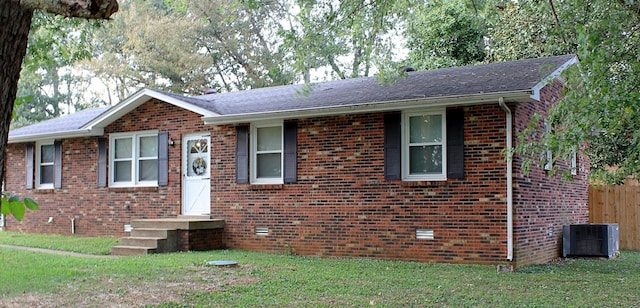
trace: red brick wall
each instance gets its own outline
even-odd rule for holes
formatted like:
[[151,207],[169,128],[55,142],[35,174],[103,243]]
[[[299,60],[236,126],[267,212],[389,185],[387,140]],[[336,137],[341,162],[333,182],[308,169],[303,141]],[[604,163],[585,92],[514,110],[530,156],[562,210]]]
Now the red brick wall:
[[223,242],[223,237],[224,229],[201,229],[199,230],[178,230],[177,234],[178,246],[178,251],[201,251],[226,248]]
[[[573,223],[588,223],[588,182],[587,177],[589,168],[587,159],[581,155],[578,159],[578,174],[574,176],[572,181],[564,179],[558,174],[567,169],[571,168],[568,162],[558,161],[556,175],[552,176],[537,164],[533,163],[530,173],[525,175],[520,170],[515,168],[520,166],[524,160],[520,157],[514,157],[514,205],[515,261],[519,264],[544,263],[561,256],[562,242],[562,226]],[[525,103],[516,106],[510,105],[514,112],[516,132],[523,131],[535,113],[543,114],[553,104],[559,100],[559,95],[562,90],[562,84],[557,81],[541,89],[541,102]]]
[[[365,114],[322,117],[298,120],[298,182],[293,184],[260,186],[235,183],[235,125],[205,126],[198,115],[167,104],[149,102],[107,127],[105,133],[153,129],[167,131],[176,144],[169,152],[169,186],[156,188],[125,189],[96,188],[96,141],[93,137],[64,140],[63,189],[53,191],[24,191],[24,144],[10,145],[7,189],[34,197],[41,203],[42,211],[27,214],[24,222],[8,221],[8,230],[70,234],[70,218],[76,218],[77,233],[83,235],[107,234],[123,236],[122,225],[135,218],[171,217],[180,214],[181,141],[182,134],[207,131],[211,132],[211,209],[213,217],[225,219],[224,245],[229,248],[298,253],[306,255],[341,256],[447,262],[502,263],[506,258],[506,163],[502,152],[505,146],[505,114],[496,103],[465,108],[465,179],[440,182],[418,182],[386,181],[383,175],[383,114]],[[586,214],[586,203],[556,204],[556,200],[580,200],[587,187],[583,182],[570,184],[550,180],[534,171],[529,179],[521,177],[515,162],[516,182],[516,260],[521,264],[548,260],[557,255],[559,230],[571,211],[580,217]],[[521,129],[535,104],[511,105],[516,118],[517,129]],[[435,238],[431,240],[416,239],[416,229],[433,229]],[[255,227],[268,227],[269,235],[255,235]],[[554,232],[551,237],[544,233],[551,224]],[[45,222],[50,215],[56,220],[50,225]],[[542,184],[563,186],[550,189]]]
[[[248,184],[213,184],[214,215],[226,219],[227,247],[273,251],[288,251],[308,255],[368,257],[428,261],[494,263],[503,261],[506,257],[505,162],[501,152],[505,145],[504,114],[496,104],[465,108],[465,156],[467,160],[464,180],[450,180],[446,182],[417,182],[385,181],[383,174],[383,114],[346,115],[300,120],[298,124],[298,183],[270,186],[266,189]],[[221,153],[224,161],[232,161],[235,139],[231,136],[216,152]],[[419,240],[414,237],[417,228],[434,230],[435,240]],[[255,227],[269,227],[269,236],[255,235]],[[217,179],[221,173],[211,176]]]
[[[132,219],[175,217],[181,213],[181,162],[180,158],[182,134],[196,132],[215,131],[214,127],[204,125],[199,115],[165,103],[153,101],[144,104],[105,128],[105,138],[112,132],[129,132],[147,130],[169,131],[169,137],[175,141],[175,147],[169,147],[169,186],[153,188],[97,188],[97,137],[65,139],[62,144],[63,155],[62,188],[54,190],[25,190],[25,144],[11,144],[8,149],[6,190],[34,198],[40,204],[40,210],[36,212],[28,212],[22,222],[18,222],[11,218],[7,219],[7,229],[16,231],[63,234],[71,234],[71,219],[75,219],[75,234],[89,236],[102,235],[125,236],[124,224],[129,224]],[[47,223],[50,216],[54,218],[53,224]]]

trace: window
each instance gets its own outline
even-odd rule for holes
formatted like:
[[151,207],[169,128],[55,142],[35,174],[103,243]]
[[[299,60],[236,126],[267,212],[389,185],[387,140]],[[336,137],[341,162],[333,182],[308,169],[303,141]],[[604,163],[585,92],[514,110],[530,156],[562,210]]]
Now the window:
[[283,183],[283,128],[282,124],[276,125],[257,125],[253,126],[251,135],[252,141],[252,167],[251,171],[252,179],[252,183],[261,184],[279,184]]
[[55,166],[54,168],[55,154],[54,141],[48,142],[40,142],[36,144],[36,187],[39,189],[54,189]]
[[403,180],[446,180],[447,171],[446,164],[446,119],[444,111],[430,111],[428,112],[413,112],[404,114],[403,131]]
[[154,186],[158,185],[158,134],[155,132],[139,132],[131,134],[115,134],[111,136],[110,148],[113,149],[110,151],[111,171],[110,182],[111,186]]

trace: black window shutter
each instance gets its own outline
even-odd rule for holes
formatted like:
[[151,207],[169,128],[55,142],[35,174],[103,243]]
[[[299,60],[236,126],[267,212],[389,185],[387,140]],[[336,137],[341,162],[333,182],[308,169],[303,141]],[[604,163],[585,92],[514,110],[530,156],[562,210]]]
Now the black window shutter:
[[98,138],[98,156],[97,179],[97,187],[107,187],[107,138]]
[[34,144],[30,143],[26,144],[25,155],[25,162],[26,160],[25,167],[25,188],[28,189],[33,189],[34,185]]
[[393,180],[401,178],[401,112],[386,114],[384,118],[384,175],[386,180]]
[[58,189],[61,188],[62,176],[62,142],[57,140],[55,141],[54,142],[54,188]]
[[464,178],[464,112],[462,108],[457,108],[453,109],[448,109],[446,115],[447,153],[447,178],[460,179]]
[[236,129],[236,183],[249,183],[249,141],[248,126],[237,126]]
[[284,125],[284,183],[295,183],[297,179],[297,122],[285,122]]
[[158,186],[168,186],[168,146],[169,142],[168,137],[168,132],[160,132],[158,135]]

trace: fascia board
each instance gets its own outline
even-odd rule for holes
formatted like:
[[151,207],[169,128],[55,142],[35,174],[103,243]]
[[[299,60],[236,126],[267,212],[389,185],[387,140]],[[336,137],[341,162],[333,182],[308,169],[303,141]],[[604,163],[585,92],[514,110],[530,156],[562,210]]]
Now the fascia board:
[[135,93],[125,100],[111,108],[95,119],[89,122],[82,127],[84,129],[89,129],[97,127],[104,127],[125,115],[149,100],[153,98],[199,114],[204,117],[212,117],[217,114],[211,111],[175,98],[162,93],[157,92],[151,89],[145,88]]
[[532,88],[532,92],[531,97],[533,100],[540,101],[540,90],[543,88],[556,78],[560,77],[561,73],[565,70],[570,66],[578,63],[578,59],[576,55],[566,62],[558,67],[556,70],[551,73]]
[[83,129],[64,131],[55,132],[39,134],[24,135],[13,137],[9,137],[8,144],[29,142],[34,142],[42,140],[48,140],[76,138],[82,137],[101,136],[104,134],[104,130],[101,128],[95,128],[93,129]]
[[471,95],[428,98],[418,98],[409,100],[376,102],[349,106],[338,106],[334,107],[299,109],[269,112],[241,114],[235,115],[222,115],[210,117],[203,117],[205,124],[215,125],[245,123],[257,121],[309,118],[325,116],[391,111],[396,110],[404,110],[420,108],[432,108],[474,105],[498,102],[499,98],[503,98],[506,101],[511,101],[522,102],[531,101],[532,90],[521,90],[519,91],[513,91]]

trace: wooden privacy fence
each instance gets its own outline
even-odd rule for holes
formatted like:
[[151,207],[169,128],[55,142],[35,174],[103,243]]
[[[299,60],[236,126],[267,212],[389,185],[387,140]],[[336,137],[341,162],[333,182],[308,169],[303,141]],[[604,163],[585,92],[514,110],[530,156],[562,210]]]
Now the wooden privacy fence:
[[631,250],[640,250],[640,186],[627,184],[623,185],[601,186],[593,185],[589,187],[589,223],[617,223],[619,226],[619,239],[620,249]]

